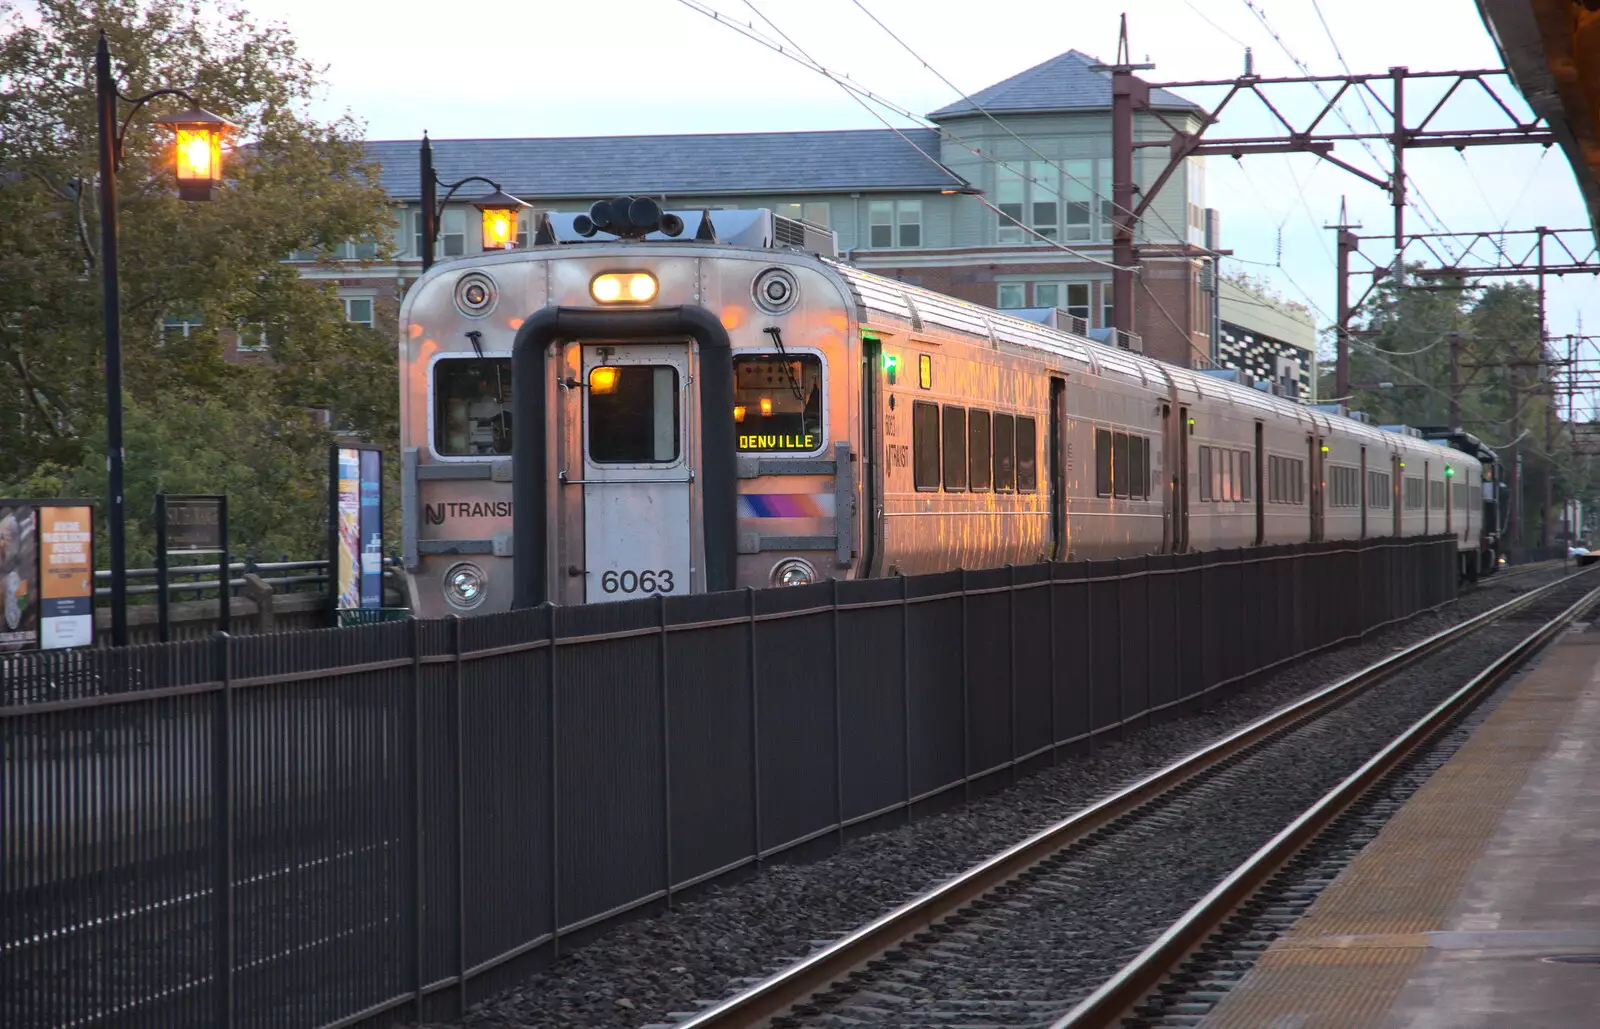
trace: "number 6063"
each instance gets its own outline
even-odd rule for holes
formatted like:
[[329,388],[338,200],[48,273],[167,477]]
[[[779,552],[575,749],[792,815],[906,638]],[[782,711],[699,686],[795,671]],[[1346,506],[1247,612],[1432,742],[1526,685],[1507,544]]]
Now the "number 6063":
[[602,589],[607,593],[643,594],[672,593],[676,589],[672,570],[646,571],[622,570],[620,571],[607,571],[602,575],[601,582]]

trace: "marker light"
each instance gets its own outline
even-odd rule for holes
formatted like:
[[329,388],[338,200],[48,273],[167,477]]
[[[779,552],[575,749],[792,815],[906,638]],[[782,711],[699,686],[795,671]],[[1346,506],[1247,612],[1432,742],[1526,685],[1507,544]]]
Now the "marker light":
[[1452,467],[1446,465],[1445,469],[1445,473],[1446,477],[1454,477],[1454,471]]
[[923,389],[931,389],[932,379],[931,356],[926,354],[921,354],[919,357],[919,386]]
[[747,408],[743,405],[735,405],[733,409],[734,419],[736,423],[741,423],[744,421]]
[[655,277],[646,272],[625,272],[621,273],[606,273],[596,276],[591,283],[591,293],[595,300],[601,303],[645,303],[655,298],[658,287]]
[[619,373],[617,367],[605,366],[599,366],[592,369],[590,373],[589,385],[592,393],[597,394],[610,394],[615,392]]
[[771,397],[762,397],[759,402],[760,410],[763,417],[771,417],[773,410],[773,405]]
[[1325,454],[1329,453],[1329,447],[1326,445],[1321,445],[1321,453]]

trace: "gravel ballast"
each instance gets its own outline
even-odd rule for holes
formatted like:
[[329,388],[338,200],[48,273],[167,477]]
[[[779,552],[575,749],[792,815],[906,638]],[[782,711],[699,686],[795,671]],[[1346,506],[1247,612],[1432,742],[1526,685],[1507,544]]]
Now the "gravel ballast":
[[[998,793],[898,829],[853,840],[832,856],[807,864],[771,864],[754,878],[708,892],[660,915],[620,925],[583,949],[564,955],[552,967],[475,1009],[456,1026],[530,1029],[535,1026],[632,1027],[668,1021],[671,1012],[690,1011],[765,975],[1098,798],[1280,705],[1561,574],[1560,567],[1489,583],[1448,607],[1285,669],[1270,680],[1198,714],[1142,730],[1099,746],[1093,755],[1070,759]],[[1085,990],[1143,945],[1153,925],[1133,912],[1161,907],[1156,932],[1189,903],[1175,898],[1163,908],[1146,897],[1129,897],[1127,908],[1102,915],[1090,937],[1104,961],[1072,964],[1068,977]],[[1357,702],[1420,709],[1442,694],[1427,687],[1453,675],[1457,686],[1471,673],[1465,666],[1488,661],[1498,638],[1517,629],[1488,630],[1480,646],[1457,648],[1417,666],[1404,677],[1406,691],[1375,691]],[[1295,783],[1308,782],[1317,768],[1356,760],[1351,733],[1311,734],[1351,753],[1293,763]],[[1206,836],[1207,868],[1186,875],[1202,892],[1232,866],[1209,868],[1230,858],[1212,846]],[[1238,793],[1221,792],[1218,801],[1230,813],[1244,812]],[[1201,828],[1185,822],[1165,834],[1179,843]]]

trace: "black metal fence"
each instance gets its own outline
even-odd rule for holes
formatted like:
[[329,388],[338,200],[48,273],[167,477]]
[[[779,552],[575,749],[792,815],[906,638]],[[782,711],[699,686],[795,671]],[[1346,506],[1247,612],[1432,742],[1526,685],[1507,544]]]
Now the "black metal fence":
[[1014,777],[1076,747],[1207,699],[1261,671],[1452,599],[1455,591],[1454,542],[1443,540],[1308,545],[932,575],[246,637],[6,659],[0,663],[0,1024],[16,1029],[50,1026],[334,1026],[448,1015],[504,987],[599,924],[804,845],[823,846]]

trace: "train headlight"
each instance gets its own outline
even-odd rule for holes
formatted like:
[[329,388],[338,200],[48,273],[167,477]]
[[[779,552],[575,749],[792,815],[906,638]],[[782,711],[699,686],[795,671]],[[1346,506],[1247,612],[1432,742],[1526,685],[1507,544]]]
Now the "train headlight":
[[445,598],[453,606],[464,609],[471,609],[481,604],[486,595],[486,574],[480,567],[470,562],[462,562],[451,567],[445,574],[443,581]]
[[658,283],[654,276],[644,272],[622,272],[618,273],[604,273],[595,277],[591,283],[591,294],[596,301],[603,304],[624,303],[646,303],[657,297]]
[[798,283],[794,276],[784,268],[769,268],[758,274],[753,283],[753,299],[760,308],[770,314],[781,314],[793,307],[798,295]]
[[456,303],[459,310],[470,317],[484,317],[494,309],[497,298],[497,291],[493,280],[488,276],[480,272],[473,272],[462,276],[457,284],[455,294]]
[[771,574],[772,585],[776,587],[788,587],[809,585],[816,581],[816,571],[809,562],[798,558],[790,558],[778,562],[774,567]]

